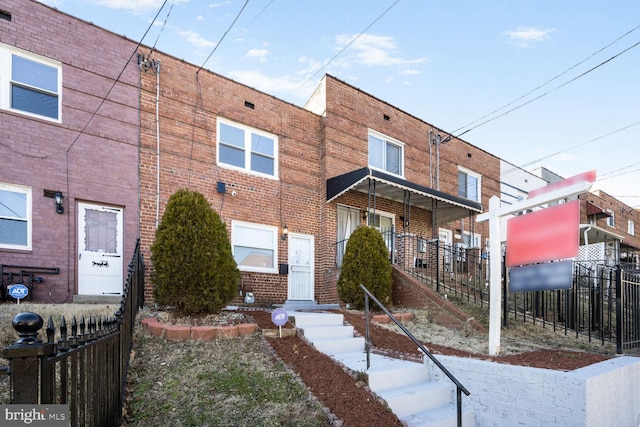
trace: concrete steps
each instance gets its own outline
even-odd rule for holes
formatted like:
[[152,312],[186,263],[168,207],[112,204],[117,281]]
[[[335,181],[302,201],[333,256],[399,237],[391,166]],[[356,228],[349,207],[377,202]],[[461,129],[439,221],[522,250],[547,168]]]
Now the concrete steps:
[[[307,340],[318,350],[328,355],[353,371],[367,373],[369,389],[386,401],[391,410],[410,427],[440,427],[457,426],[456,414],[455,389],[451,383],[431,380],[429,369],[426,364],[392,358],[377,354],[370,353],[370,368],[366,367],[365,341],[363,337],[356,337],[352,326],[344,324],[344,318],[341,314],[314,312],[293,311],[288,313],[289,317],[302,332]],[[463,427],[475,427],[473,412],[463,412]]]

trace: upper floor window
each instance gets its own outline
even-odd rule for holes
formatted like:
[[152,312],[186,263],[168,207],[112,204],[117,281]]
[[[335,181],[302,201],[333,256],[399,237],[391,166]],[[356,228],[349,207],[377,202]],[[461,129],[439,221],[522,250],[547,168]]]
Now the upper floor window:
[[376,132],[370,131],[368,138],[368,160],[369,166],[400,176],[404,176],[404,164],[403,160],[404,144]]
[[278,273],[277,258],[277,241],[278,227],[238,221],[232,221],[232,243],[233,255],[240,271],[274,273]]
[[36,116],[60,121],[62,79],[61,74],[61,64],[36,55],[0,44],[0,108]]
[[278,177],[278,161],[277,157],[278,149],[278,141],[276,136],[225,120],[218,119],[217,138],[217,153],[218,163],[228,166],[263,175],[274,177]]
[[635,225],[633,220],[628,220],[628,233],[629,235],[634,236],[635,234]]
[[0,248],[15,249],[23,249],[27,250],[31,249],[31,189],[26,187],[12,185],[0,183]]
[[458,175],[458,196],[478,202],[481,202],[481,175],[467,169],[459,168]]
[[612,210],[608,210],[609,218],[608,216],[606,222],[608,227],[615,227],[615,214]]

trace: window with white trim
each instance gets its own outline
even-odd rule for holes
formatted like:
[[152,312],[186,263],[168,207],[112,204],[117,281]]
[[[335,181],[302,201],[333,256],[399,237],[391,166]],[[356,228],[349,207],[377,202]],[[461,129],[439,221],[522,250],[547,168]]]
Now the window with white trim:
[[628,233],[629,235],[634,236],[635,234],[635,225],[633,220],[628,220]]
[[606,210],[609,215],[607,218],[606,222],[607,226],[611,227],[615,227],[615,215],[614,211],[610,210]]
[[60,121],[61,114],[62,68],[60,63],[4,44],[0,44],[0,108],[33,116]]
[[217,123],[217,154],[218,164],[270,177],[278,177],[278,137],[243,125],[218,118]]
[[240,271],[255,272],[278,273],[277,262],[277,251],[278,229],[277,227],[238,221],[232,221],[232,245],[233,255]]
[[0,248],[31,250],[31,239],[32,217],[31,219],[32,201],[32,193],[30,188],[26,187],[0,183]]
[[369,166],[378,169],[400,176],[404,176],[404,144],[377,132],[369,131],[368,140],[368,160]]
[[478,202],[481,202],[481,175],[465,168],[459,167],[458,174],[458,196]]

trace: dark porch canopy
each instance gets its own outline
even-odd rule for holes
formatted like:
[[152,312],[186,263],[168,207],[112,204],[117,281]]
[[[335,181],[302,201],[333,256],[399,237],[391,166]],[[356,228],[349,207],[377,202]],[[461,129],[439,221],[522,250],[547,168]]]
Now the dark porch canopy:
[[[350,190],[362,192],[374,198],[381,198],[398,202],[404,205],[433,211],[434,225],[439,226],[457,220],[468,217],[474,213],[481,213],[483,209],[481,204],[473,201],[455,196],[417,184],[413,182],[380,171],[365,167],[331,178],[327,179],[327,201],[330,202]],[[368,209],[372,210],[376,207],[370,205]]]

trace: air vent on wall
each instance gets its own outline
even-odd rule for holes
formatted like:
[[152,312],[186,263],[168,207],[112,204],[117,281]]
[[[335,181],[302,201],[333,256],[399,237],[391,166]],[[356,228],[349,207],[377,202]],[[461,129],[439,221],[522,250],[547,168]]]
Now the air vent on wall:
[[11,17],[12,18],[10,13],[2,10],[0,10],[0,19],[5,19],[3,20],[11,21]]
[[255,105],[252,103],[248,101],[245,101],[244,103],[245,107],[247,107],[251,109],[255,109]]

